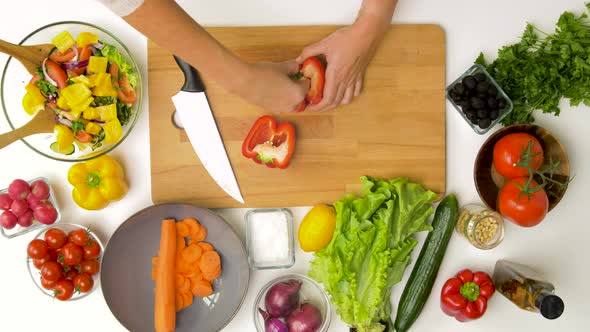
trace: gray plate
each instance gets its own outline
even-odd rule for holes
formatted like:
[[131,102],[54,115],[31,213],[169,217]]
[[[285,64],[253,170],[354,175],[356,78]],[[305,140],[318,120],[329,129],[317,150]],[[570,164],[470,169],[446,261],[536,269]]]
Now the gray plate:
[[151,280],[152,257],[157,255],[159,245],[162,219],[171,218],[178,220],[190,217],[197,219],[208,231],[206,241],[211,243],[221,256],[222,266],[222,274],[213,283],[214,294],[205,298],[195,297],[193,304],[176,314],[176,331],[195,331],[202,332],[219,331],[230,322],[238,310],[246,294],[249,278],[249,269],[246,253],[241,240],[225,221],[209,210],[186,204],[162,204],[147,208],[133,215],[118,228],[109,240],[103,256],[101,271],[101,283],[104,297],[111,311],[121,324],[131,331],[154,331],[154,291],[155,283]]

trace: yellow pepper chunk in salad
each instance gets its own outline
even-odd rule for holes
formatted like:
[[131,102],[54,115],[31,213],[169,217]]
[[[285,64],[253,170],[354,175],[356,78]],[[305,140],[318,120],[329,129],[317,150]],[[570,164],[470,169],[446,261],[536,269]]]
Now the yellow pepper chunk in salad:
[[122,127],[119,121],[116,118],[106,123],[103,127],[103,129],[105,133],[105,140],[104,138],[105,143],[109,144],[111,143],[115,143],[121,138],[122,134]]
[[59,52],[64,53],[69,49],[77,43],[75,41],[71,34],[67,31],[63,31],[53,38],[51,42],[59,51]]
[[45,107],[46,98],[42,94],[39,88],[31,84],[27,84],[26,89],[27,93],[25,95],[23,99],[23,107],[27,113],[27,114],[32,115],[41,110]]
[[104,57],[92,56],[91,56],[89,60],[88,69],[86,70],[90,73],[106,73],[108,64],[108,59]]
[[117,97],[118,94],[114,87],[113,87],[111,79],[111,75],[107,73],[99,73],[95,75],[94,82],[95,86],[92,91],[95,96],[108,97]]
[[86,46],[90,44],[98,43],[99,39],[97,35],[90,32],[82,32],[77,36],[76,41],[77,46],[82,47]]

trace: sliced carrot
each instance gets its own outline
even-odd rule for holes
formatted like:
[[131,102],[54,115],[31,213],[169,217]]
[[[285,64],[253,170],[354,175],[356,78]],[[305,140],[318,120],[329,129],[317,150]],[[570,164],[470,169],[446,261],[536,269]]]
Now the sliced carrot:
[[204,297],[211,295],[213,291],[212,287],[209,281],[203,280],[198,280],[195,285],[192,291],[195,296]]
[[175,296],[175,311],[178,312],[184,307],[184,300],[181,294],[177,293]]
[[193,218],[187,218],[182,221],[188,228],[189,230],[189,235],[186,235],[191,237],[198,232],[201,227],[201,226],[197,220]]
[[201,247],[198,245],[194,244],[190,244],[189,246],[184,249],[181,253],[182,256],[184,260],[191,263],[197,260],[201,257],[203,251]]
[[177,253],[183,250],[186,246],[186,242],[184,237],[182,237],[178,236],[176,242],[176,251]]
[[204,280],[211,281],[215,280],[221,273],[221,268],[220,266],[217,270],[210,272],[203,272],[203,274],[202,275]]
[[203,252],[214,251],[214,248],[210,243],[206,242],[199,242],[198,245],[202,250]]
[[199,242],[204,241],[207,235],[207,231],[205,227],[201,226],[198,232],[194,234],[191,234],[191,243]]
[[182,293],[181,295],[183,299],[183,305],[185,308],[189,306],[193,303],[193,294],[189,291]]
[[197,275],[193,275],[188,277],[188,278],[190,282],[190,289],[192,293],[194,288],[195,288],[197,281],[202,280],[203,280],[203,278],[201,274]]
[[208,272],[215,272],[221,265],[220,257],[218,253],[215,251],[208,251],[203,254],[200,261],[200,268],[203,273]]
[[187,237],[190,235],[190,231],[188,225],[185,223],[181,221],[176,223],[177,236],[186,237]]
[[181,293],[185,293],[190,291],[191,290],[190,285],[191,287],[190,281],[191,280],[181,275],[177,275],[180,276],[182,278],[182,282],[181,283],[176,285],[177,286],[176,290]]

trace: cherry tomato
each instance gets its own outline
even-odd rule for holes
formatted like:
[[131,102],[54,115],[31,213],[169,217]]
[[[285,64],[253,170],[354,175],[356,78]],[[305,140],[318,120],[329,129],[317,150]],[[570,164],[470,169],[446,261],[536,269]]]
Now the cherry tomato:
[[56,283],[54,287],[54,297],[60,300],[63,301],[69,300],[72,296],[74,291],[74,287],[71,281],[67,280],[61,280]]
[[[82,49],[78,49],[79,54],[78,61],[81,61],[88,60],[92,54],[92,49],[90,45],[86,45]],[[87,66],[83,66],[85,67],[78,68],[72,71],[74,72],[78,75],[80,75],[84,74],[87,68]]]
[[67,79],[68,79],[66,74],[62,68],[55,62],[51,60],[47,60],[45,63],[47,74],[51,79],[55,81],[59,89],[63,89],[67,84],[66,85]]
[[85,293],[90,291],[94,285],[94,281],[92,277],[86,273],[81,273],[74,278],[73,283],[76,290],[76,291]]
[[87,231],[83,229],[77,229],[79,230],[72,231],[71,235],[72,237],[73,243],[77,245],[78,246],[82,247],[88,244],[89,240],[90,240],[89,235]]
[[74,237],[73,239],[74,233],[76,231],[70,231],[68,234],[68,242],[70,243],[74,243]]
[[[527,227],[535,226],[543,220],[548,211],[548,198],[546,192],[542,190],[532,193],[528,195],[522,192],[518,185],[523,187],[529,178],[522,177],[513,179],[504,186],[501,190],[498,197],[498,204],[499,210],[502,215],[516,224],[520,226]],[[531,188],[535,188],[538,184],[533,181]]]
[[81,263],[81,269],[82,273],[86,273],[90,275],[93,275],[99,272],[99,264],[97,260],[86,260]]
[[67,272],[65,272],[65,279],[73,281],[76,276],[80,274],[79,273],[78,270],[74,267],[68,267],[67,270]]
[[27,254],[30,258],[35,259],[41,259],[48,255],[48,247],[46,242],[40,239],[33,239],[29,244],[27,248]]
[[542,147],[538,140],[533,136],[525,133],[514,133],[505,136],[498,141],[494,146],[493,155],[493,163],[497,172],[504,177],[510,179],[529,176],[529,171],[524,167],[514,166],[521,161],[524,150],[525,152],[530,141],[531,147],[531,161],[529,164],[530,167],[536,170],[542,166],[544,157]]
[[82,260],[83,256],[83,252],[82,248],[78,246],[73,243],[67,243],[62,249],[63,258],[65,265],[67,265],[71,266],[80,264]]
[[60,63],[67,62],[73,59],[76,55],[73,49],[69,48],[66,52],[62,53],[56,48],[50,53],[49,58],[50,60]]
[[47,280],[42,277],[40,279],[42,287],[48,290],[53,290],[55,286],[56,282],[57,281],[51,281]]
[[83,130],[79,130],[81,131],[78,131],[75,137],[76,139],[77,140],[82,143],[88,143],[92,141],[93,137],[92,135],[87,132]]
[[89,243],[83,247],[84,253],[84,260],[90,260],[95,259],[99,257],[101,252],[101,249],[97,241],[93,239],[90,239]]
[[64,246],[68,241],[67,235],[61,230],[56,228],[52,228],[47,231],[46,232],[44,237],[47,244],[49,248],[54,249],[58,249]]
[[57,255],[55,251],[50,249],[48,251],[48,255],[45,257],[41,259],[33,259],[33,264],[37,269],[41,269],[42,265],[46,262],[51,261],[56,261],[57,257]]
[[45,279],[49,281],[56,281],[60,280],[63,276],[63,269],[61,265],[56,262],[50,261],[45,263],[44,263],[41,268],[41,276]]

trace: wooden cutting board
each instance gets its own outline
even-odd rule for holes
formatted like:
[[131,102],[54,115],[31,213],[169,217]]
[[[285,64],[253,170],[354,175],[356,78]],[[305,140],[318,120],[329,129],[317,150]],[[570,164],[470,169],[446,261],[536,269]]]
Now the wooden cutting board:
[[[150,127],[152,196],[154,202],[176,201],[191,202],[207,208],[303,206],[334,202],[346,193],[360,190],[359,177],[363,175],[386,178],[407,177],[440,194],[445,193],[445,33],[438,25],[392,25],[367,72],[362,96],[349,105],[329,112],[307,112],[275,115],[278,120],[291,122],[296,128],[297,141],[295,153],[288,169],[270,169],[242,156],[240,145],[258,116],[269,113],[226,92],[214,82],[203,77],[212,109],[246,204],[242,205],[225,194],[210,177],[195,153],[185,133],[173,126],[171,119],[174,107],[170,97],[178,92],[183,82],[183,76],[169,52],[150,42],[148,46],[149,113]],[[206,29],[226,46],[246,61],[281,61],[297,57],[303,47],[323,38],[340,27],[336,26],[291,26],[287,27],[220,27]]]

